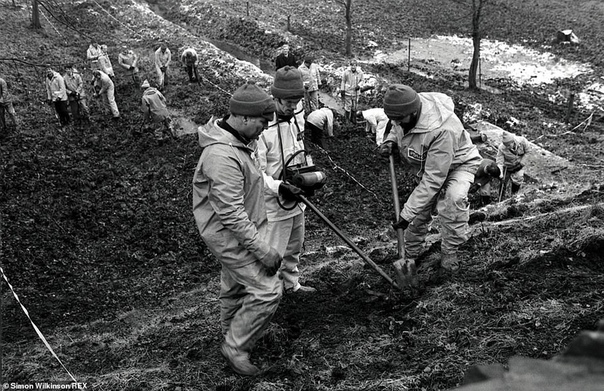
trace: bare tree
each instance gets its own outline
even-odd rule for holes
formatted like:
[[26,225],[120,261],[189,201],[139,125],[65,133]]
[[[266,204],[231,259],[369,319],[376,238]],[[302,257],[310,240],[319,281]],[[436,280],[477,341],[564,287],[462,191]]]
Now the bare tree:
[[335,0],[335,3],[340,5],[344,7],[345,13],[346,28],[345,47],[345,53],[349,58],[352,54],[352,0]]
[[483,8],[490,0],[472,0],[472,30],[473,52],[469,73],[469,89],[478,89],[476,80],[478,72],[478,68],[480,60],[480,45],[482,36],[482,32],[480,25]]
[[32,27],[35,29],[39,29],[41,28],[39,11],[39,5],[38,0],[32,0]]

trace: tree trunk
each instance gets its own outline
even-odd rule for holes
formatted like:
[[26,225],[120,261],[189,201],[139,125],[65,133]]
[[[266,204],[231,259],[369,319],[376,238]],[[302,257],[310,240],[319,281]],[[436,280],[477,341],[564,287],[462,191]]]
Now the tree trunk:
[[472,60],[470,65],[469,76],[469,89],[477,89],[477,73],[478,67],[480,60],[480,37],[478,33],[473,34],[473,51]]
[[352,55],[352,51],[351,47],[352,43],[352,29],[351,12],[352,0],[347,0],[346,2],[345,9],[346,29],[345,48],[345,52],[346,56],[350,57]]
[[33,0],[32,9],[32,27],[35,29],[39,29],[41,28],[38,5],[38,0]]
[[480,59],[480,43],[481,39],[480,24],[481,13],[483,5],[486,0],[472,0],[472,24],[473,54],[469,72],[469,89],[477,89],[477,72]]

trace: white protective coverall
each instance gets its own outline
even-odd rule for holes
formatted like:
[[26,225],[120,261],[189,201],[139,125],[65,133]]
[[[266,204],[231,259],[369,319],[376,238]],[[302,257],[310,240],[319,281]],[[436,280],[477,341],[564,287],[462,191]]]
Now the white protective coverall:
[[286,201],[279,195],[279,187],[282,182],[282,173],[284,169],[284,162],[289,165],[305,163],[305,153],[300,153],[288,164],[288,160],[297,152],[304,149],[304,144],[302,138],[305,122],[304,117],[303,104],[301,100],[296,107],[294,116],[288,121],[279,121],[277,116],[269,124],[268,128],[261,135],[258,141],[258,157],[261,169],[264,173],[265,187],[265,198],[269,223],[268,240],[283,257],[281,272],[285,289],[298,290],[300,273],[298,267],[304,239],[305,226],[304,215],[305,205]]
[[264,180],[256,156],[257,143],[253,141],[246,145],[232,134],[220,127],[213,117],[208,124],[198,129],[199,143],[203,149],[193,179],[193,212],[198,229],[204,242],[222,266],[220,294],[221,326],[227,344],[238,350],[249,352],[268,326],[279,304],[282,294],[282,283],[277,274],[269,277],[261,260],[269,253],[271,247],[266,239],[268,226],[264,196]]
[[365,130],[366,134],[371,134],[375,135],[375,139],[377,144],[378,145],[382,144],[384,136],[385,128],[388,122],[388,118],[384,112],[384,108],[374,108],[362,111],[362,115],[366,122]]
[[414,260],[419,254],[432,219],[431,211],[436,206],[441,224],[441,251],[444,255],[455,254],[459,246],[467,240],[467,235],[469,215],[468,190],[474,179],[474,175],[482,159],[476,147],[459,119],[454,113],[454,104],[451,98],[440,92],[418,93],[422,104],[421,113],[416,126],[405,134],[400,126],[393,123],[392,131],[385,137],[385,141],[392,141],[397,143],[403,164],[415,171],[418,184],[409,196],[399,216],[410,223],[405,232],[405,256]]
[[115,92],[114,83],[108,75],[101,71],[96,71],[101,73],[99,78],[95,78],[95,82],[94,86],[98,96],[102,96],[105,103],[109,108],[113,118],[119,118],[120,114],[115,100]]
[[[167,75],[169,67],[171,60],[171,54],[170,49],[166,47],[164,52],[161,47],[155,51],[154,56],[154,62],[157,75],[158,85],[160,89],[164,87],[165,80],[165,76]],[[160,68],[165,68],[165,71],[164,71]]]

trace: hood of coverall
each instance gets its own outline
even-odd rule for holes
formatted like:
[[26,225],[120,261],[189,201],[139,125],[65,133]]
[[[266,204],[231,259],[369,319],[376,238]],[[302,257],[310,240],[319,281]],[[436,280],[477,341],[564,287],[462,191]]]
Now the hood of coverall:
[[435,92],[418,93],[422,104],[421,114],[416,126],[411,131],[411,133],[423,133],[428,132],[435,128],[441,127],[450,117],[454,115],[454,104],[452,99],[448,96],[444,94]]
[[241,141],[236,138],[236,137],[219,126],[218,123],[221,119],[220,118],[212,117],[208,123],[198,128],[198,139],[199,145],[203,148],[215,144],[222,144],[229,145],[234,147],[247,149],[252,152],[254,151],[255,141],[252,141],[250,144],[246,145]]

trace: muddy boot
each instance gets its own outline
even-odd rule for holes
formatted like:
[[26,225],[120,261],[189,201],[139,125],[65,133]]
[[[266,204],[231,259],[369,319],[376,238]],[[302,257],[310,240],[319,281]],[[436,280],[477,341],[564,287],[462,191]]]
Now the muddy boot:
[[237,373],[241,375],[248,376],[254,376],[260,372],[259,368],[251,363],[249,359],[249,355],[247,352],[243,352],[231,347],[225,343],[223,343],[221,348],[221,352],[223,356],[227,361],[230,367]]
[[452,272],[459,270],[460,266],[460,262],[456,254],[443,254],[440,263],[441,267],[447,271]]

